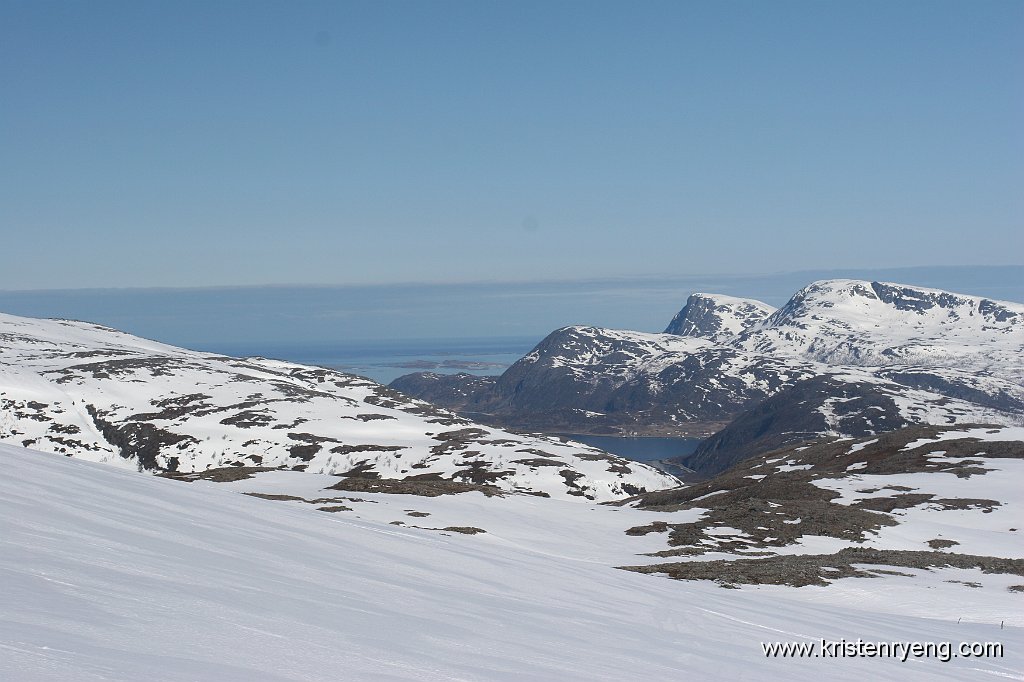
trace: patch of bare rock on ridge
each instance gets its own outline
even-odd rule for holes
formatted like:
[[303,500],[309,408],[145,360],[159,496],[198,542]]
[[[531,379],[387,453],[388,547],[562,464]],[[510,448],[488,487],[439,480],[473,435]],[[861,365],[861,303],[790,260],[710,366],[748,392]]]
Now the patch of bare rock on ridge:
[[737,584],[773,584],[800,587],[810,585],[828,585],[832,580],[850,577],[872,577],[902,573],[884,568],[863,568],[856,565],[926,569],[934,567],[977,568],[986,573],[998,573],[1024,576],[1024,560],[925,551],[881,550],[866,548],[846,548],[834,554],[778,556],[770,558],[704,561],[622,567],[635,572],[665,574],[675,579],[716,581],[724,587],[733,587]]
[[[725,586],[744,584],[824,585],[837,578],[882,576],[893,571],[884,567],[926,569],[934,567],[977,568],[983,572],[1024,575],[1024,558],[961,553],[957,537],[935,537],[902,547],[872,546],[886,530],[907,522],[907,512],[926,512],[941,522],[948,511],[967,512],[1002,532],[1016,533],[1022,494],[1006,500],[1007,477],[1024,471],[1024,429],[997,427],[967,425],[954,427],[916,426],[860,440],[827,438],[787,447],[747,460],[711,480],[680,489],[653,492],[619,503],[654,511],[704,510],[700,519],[687,523],[656,522],[627,529],[627,535],[665,534],[667,548],[648,556],[673,560],[655,564],[620,567],[633,571],[663,574],[679,579],[713,580]],[[824,538],[846,546],[834,553],[825,554],[802,548],[801,543]],[[971,480],[973,496],[952,495],[947,491],[965,486]],[[928,492],[929,484],[939,482],[942,492]],[[994,497],[983,496],[988,483]],[[1015,510],[999,516],[1007,504]]]
[[422,477],[411,477],[398,480],[351,476],[344,477],[327,489],[357,492],[403,494],[433,497],[471,492],[479,492],[489,497],[502,495],[502,490],[493,486],[483,485],[447,480],[427,474]]

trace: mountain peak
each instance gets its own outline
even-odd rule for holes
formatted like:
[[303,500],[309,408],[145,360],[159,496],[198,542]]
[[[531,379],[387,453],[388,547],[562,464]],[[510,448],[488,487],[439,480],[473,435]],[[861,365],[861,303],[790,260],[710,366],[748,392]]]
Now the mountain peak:
[[688,298],[685,306],[673,319],[665,330],[666,334],[706,338],[717,341],[740,334],[766,319],[774,312],[774,308],[760,301],[717,294],[695,293]]
[[830,364],[889,366],[894,364],[936,366],[965,366],[968,361],[977,368],[993,365],[1019,366],[1019,355],[1024,346],[1024,305],[934,289],[894,283],[854,280],[825,280],[812,283],[796,293],[787,304],[770,316],[755,337],[738,340],[743,347],[773,354],[795,354]]
[[769,318],[768,327],[789,324],[827,312],[827,317],[852,322],[895,323],[899,320],[913,320],[915,326],[925,322],[942,323],[947,321],[962,322],[974,317],[981,326],[1015,327],[1024,323],[1024,305],[917,286],[876,281],[835,279],[813,282],[799,291],[780,309]]

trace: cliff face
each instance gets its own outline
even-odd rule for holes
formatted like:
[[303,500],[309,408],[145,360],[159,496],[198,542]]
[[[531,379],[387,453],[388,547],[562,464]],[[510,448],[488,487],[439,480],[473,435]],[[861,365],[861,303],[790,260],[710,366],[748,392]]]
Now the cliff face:
[[754,299],[744,299],[715,294],[696,293],[689,297],[685,306],[673,319],[665,330],[666,334],[700,337],[718,341],[723,341],[750,329],[766,320],[776,310],[770,306]]

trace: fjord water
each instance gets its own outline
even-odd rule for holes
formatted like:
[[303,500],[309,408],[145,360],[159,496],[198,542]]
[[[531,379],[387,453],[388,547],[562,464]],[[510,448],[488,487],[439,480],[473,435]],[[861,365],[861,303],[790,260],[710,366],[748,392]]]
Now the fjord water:
[[566,434],[568,438],[635,461],[648,462],[673,458],[692,454],[703,440],[701,439],[674,437],[630,437],[595,435]]

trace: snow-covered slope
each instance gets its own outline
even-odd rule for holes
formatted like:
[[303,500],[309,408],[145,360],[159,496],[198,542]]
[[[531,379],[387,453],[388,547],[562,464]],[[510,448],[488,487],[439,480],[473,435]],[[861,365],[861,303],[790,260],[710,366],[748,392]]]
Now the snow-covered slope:
[[1024,363],[1019,353],[1024,345],[1024,305],[905,285],[851,280],[830,280],[811,284],[795,294],[787,304],[754,329],[735,340],[735,345],[773,354],[793,354],[835,365],[887,366],[893,365],[962,366],[966,363],[977,369],[1014,370],[1018,379]]
[[[683,521],[682,515],[517,496],[485,498],[477,492],[443,499],[361,494],[360,519],[298,503],[260,500],[199,482],[192,485],[0,445],[0,576],[0,679],[27,682],[47,680],[225,680],[659,680],[819,679],[858,680],[1021,679],[1024,674],[1024,627],[1019,606],[1007,593],[944,582],[949,579],[974,580],[973,574],[954,570],[920,578],[921,590],[902,589],[909,579],[885,574],[871,580],[845,578],[826,588],[719,588],[709,583],[672,581],[610,568],[654,547],[654,537],[624,535],[622,528],[658,520]],[[857,641],[877,642],[1000,642],[1003,658],[935,658],[766,658],[761,642]],[[391,525],[395,518],[426,526],[473,523],[489,532],[471,535]],[[863,584],[900,597],[879,609],[863,601]],[[319,476],[282,471],[259,474],[309,481]]]
[[774,308],[762,302],[752,299],[745,299],[716,294],[695,293],[689,297],[685,306],[673,319],[665,330],[665,334],[674,334],[684,336],[694,336],[719,341],[725,340],[741,333],[761,323],[775,312]]
[[318,473],[387,478],[443,479],[546,495],[604,500],[675,485],[677,481],[650,468],[582,445],[541,437],[517,435],[475,423],[362,378],[324,369],[259,358],[240,359],[175,348],[88,323],[0,316],[0,441],[124,466],[187,472],[227,466],[284,467]]
[[[749,458],[713,480],[679,490],[644,494],[637,503],[645,508],[702,513],[698,520],[677,524],[668,519],[660,525],[633,529],[648,535],[662,533],[667,545],[657,554],[676,563],[640,568],[687,578],[702,578],[740,584],[825,585],[849,577],[878,575],[875,565],[903,573],[905,589],[915,589],[914,577],[955,568],[974,571],[974,578],[955,577],[976,591],[980,600],[996,595],[1024,606],[1024,427],[969,426],[950,427],[918,426],[863,439],[823,439]],[[865,597],[880,606],[890,594],[865,587]]]
[[719,344],[706,338],[576,326],[556,330],[498,378],[475,378],[468,375],[443,376],[420,372],[401,377],[389,385],[401,391],[479,418],[517,428],[566,433],[603,433],[625,431],[648,435],[676,434],[706,435],[719,429],[737,412],[737,405],[771,395],[787,382],[814,375],[813,363],[789,359],[778,359]]
[[567,432],[636,432],[654,435],[722,435],[712,446],[721,452],[717,460],[726,467],[752,437],[792,435],[797,440],[814,434],[861,435],[917,423],[1021,423],[1024,418],[1024,305],[896,284],[836,279],[808,285],[777,311],[755,301],[695,294],[668,328],[676,334],[656,334],[573,326],[554,332],[504,374],[490,381],[411,375],[396,380],[392,386],[458,410],[466,410],[497,423]]

